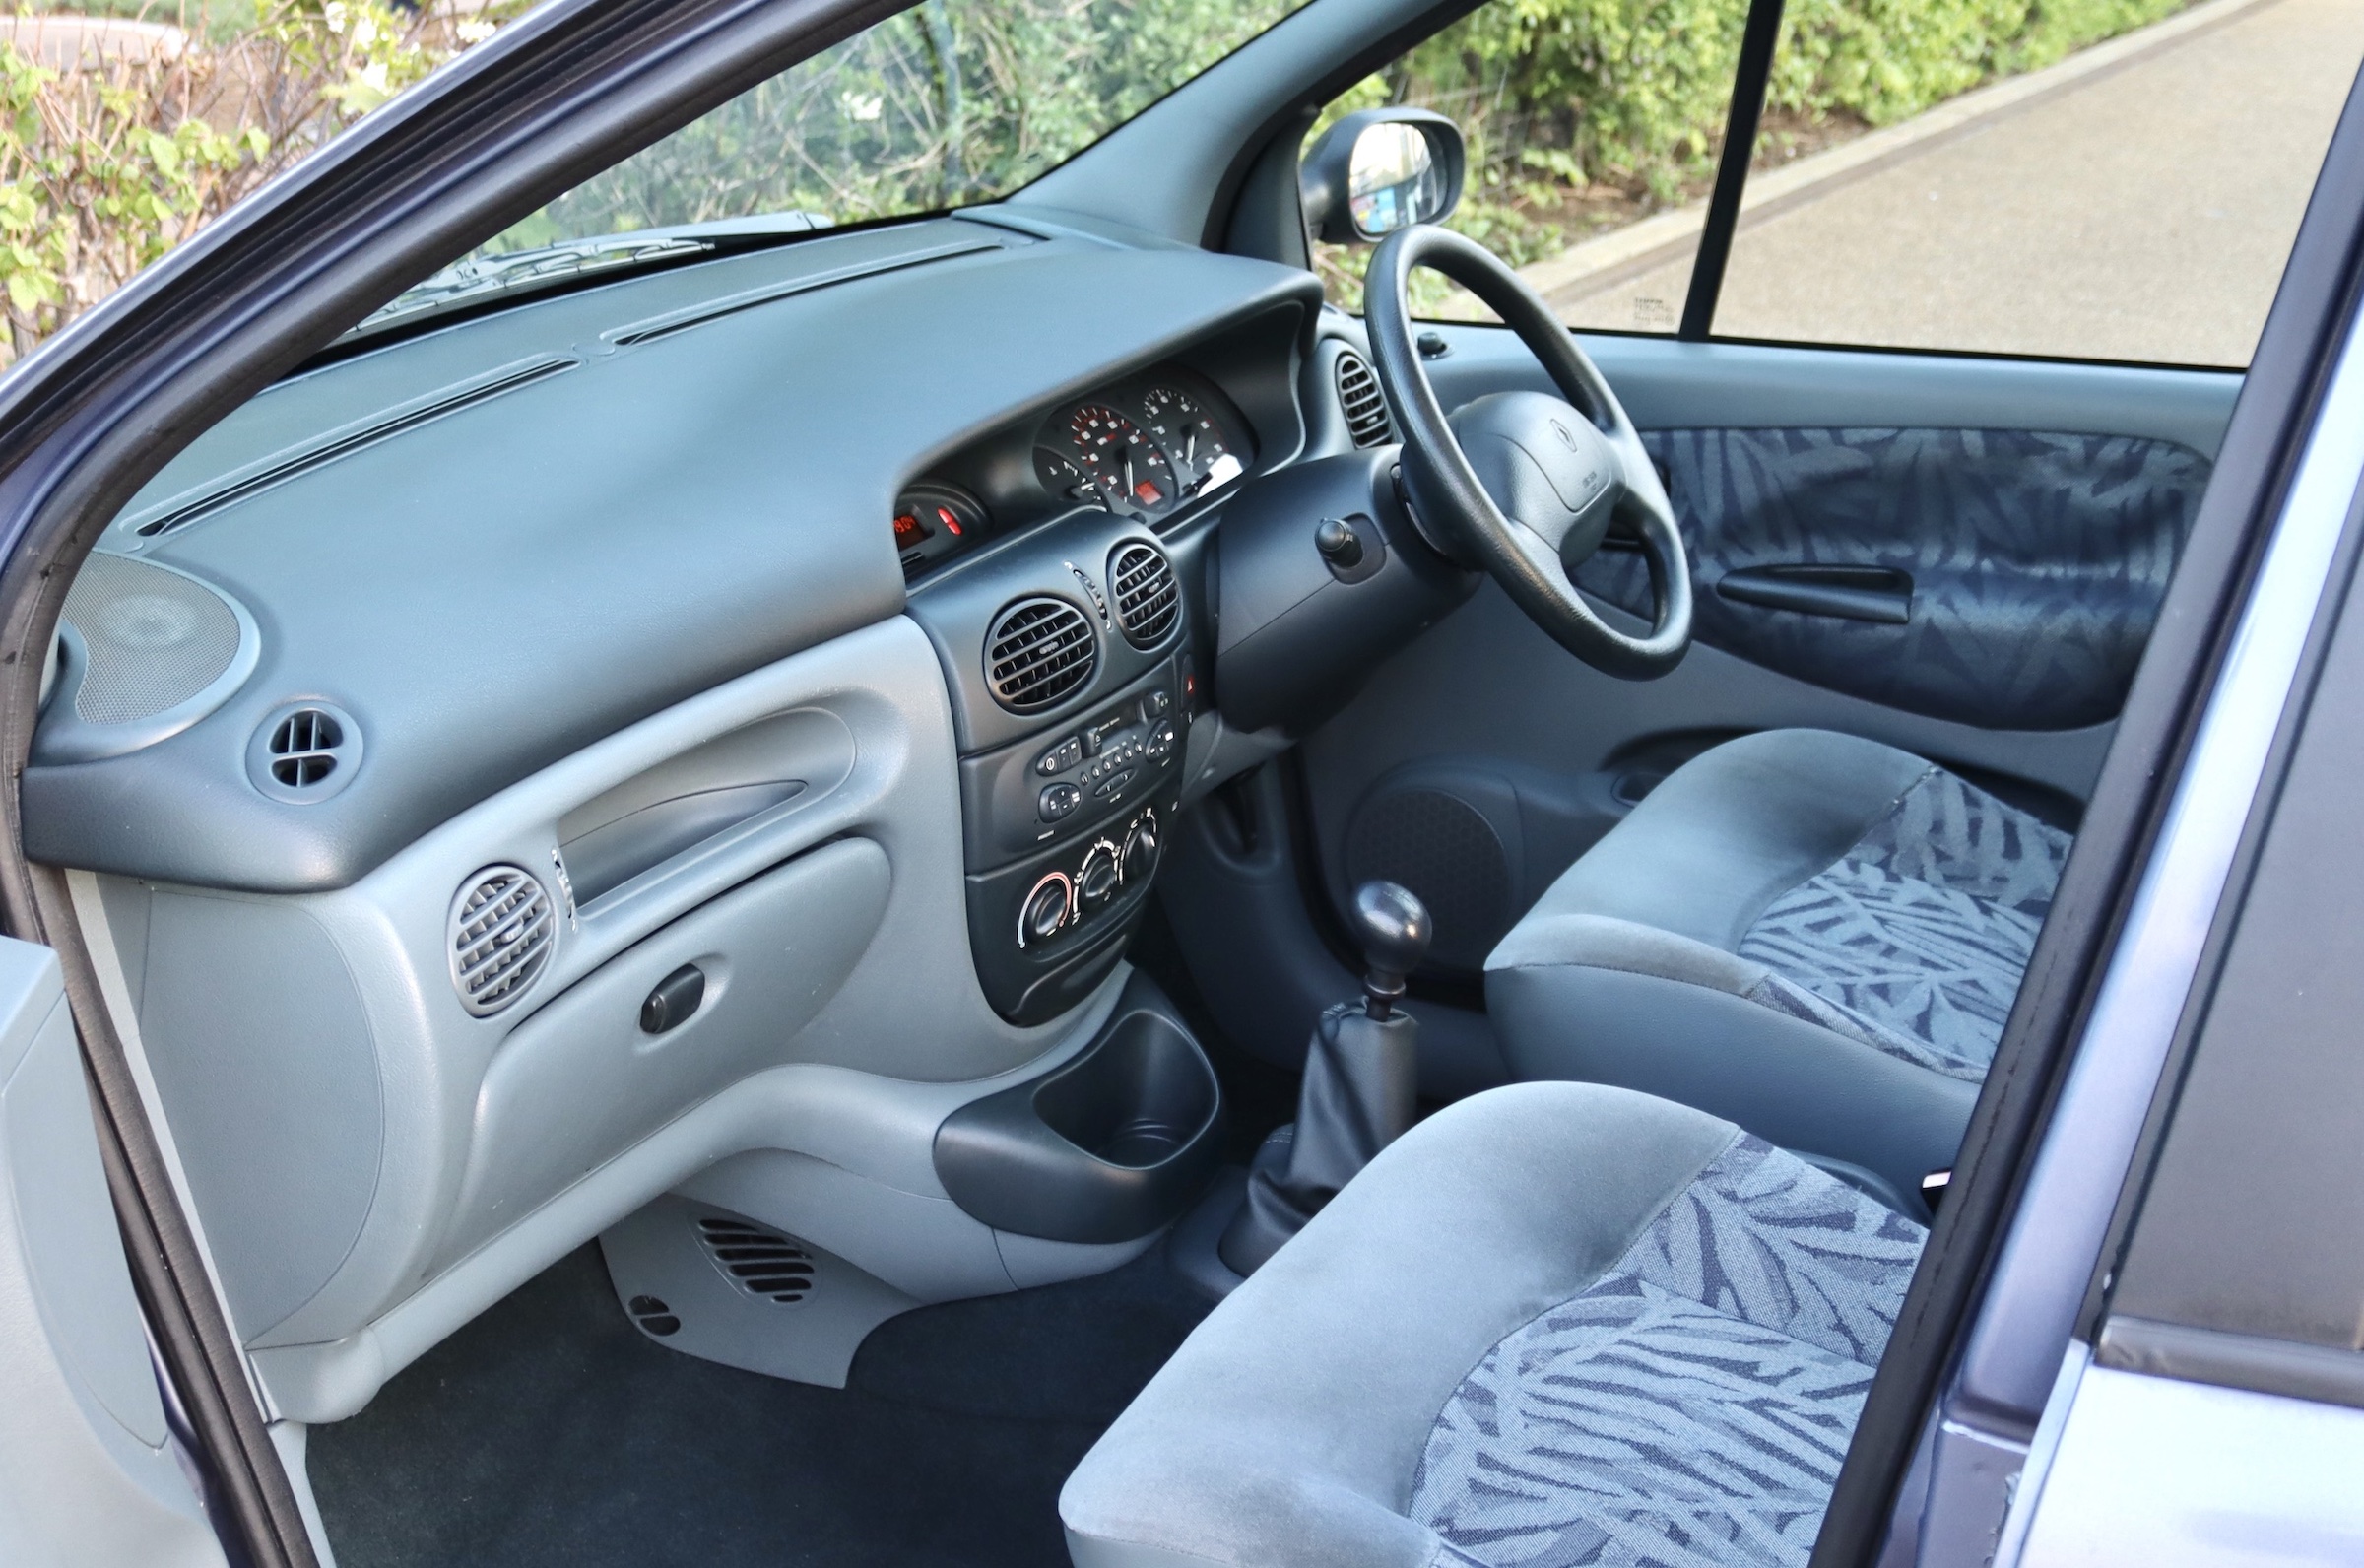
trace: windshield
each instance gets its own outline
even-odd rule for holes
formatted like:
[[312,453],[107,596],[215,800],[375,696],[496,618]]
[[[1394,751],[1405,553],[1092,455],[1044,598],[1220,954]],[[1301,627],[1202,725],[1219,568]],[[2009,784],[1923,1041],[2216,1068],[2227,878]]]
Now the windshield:
[[1000,199],[1081,151],[1287,15],[1306,0],[925,0],[768,80],[573,190],[390,303],[364,327],[526,285],[701,251],[724,241],[915,214]]

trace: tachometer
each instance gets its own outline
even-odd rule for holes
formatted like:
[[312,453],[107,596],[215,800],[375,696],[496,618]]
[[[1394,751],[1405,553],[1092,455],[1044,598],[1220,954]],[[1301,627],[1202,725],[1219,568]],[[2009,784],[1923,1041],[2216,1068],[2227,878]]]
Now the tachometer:
[[1129,419],[1105,405],[1084,405],[1071,415],[1068,425],[1082,466],[1111,510],[1153,513],[1170,505],[1179,493],[1173,471],[1163,451]]
[[1168,451],[1183,496],[1225,485],[1242,470],[1238,461],[1229,451],[1218,425],[1196,400],[1173,386],[1161,386],[1149,391],[1142,402],[1150,432]]

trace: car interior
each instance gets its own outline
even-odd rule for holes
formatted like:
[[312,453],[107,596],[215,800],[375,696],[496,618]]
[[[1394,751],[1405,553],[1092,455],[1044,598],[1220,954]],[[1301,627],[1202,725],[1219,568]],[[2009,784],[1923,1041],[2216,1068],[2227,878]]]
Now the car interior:
[[[2241,390],[2241,369],[1585,330],[1451,219],[1467,172],[1452,118],[1412,105],[1315,112],[1459,12],[1410,1],[1309,0],[1013,191],[871,223],[801,214],[650,230],[628,254],[438,274],[204,430],[124,506],[71,585],[21,803],[30,858],[64,870],[85,943],[322,1549],[339,1562],[1355,1563],[1805,1563]],[[1355,247],[1360,308],[1333,303],[1315,250]],[[1483,309],[1436,316],[1414,274],[1446,278]]]

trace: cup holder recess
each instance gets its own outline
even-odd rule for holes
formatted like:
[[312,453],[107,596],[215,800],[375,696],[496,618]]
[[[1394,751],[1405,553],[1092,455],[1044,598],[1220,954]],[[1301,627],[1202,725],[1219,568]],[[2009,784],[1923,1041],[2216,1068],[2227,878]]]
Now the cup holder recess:
[[972,1102],[948,1118],[935,1135],[933,1161],[948,1193],[969,1215],[1000,1230],[1065,1242],[1109,1243],[1138,1239],[1180,1216],[1195,1202],[1220,1159],[1220,1090],[1210,1063],[1151,982],[1137,973],[1103,1033],[1077,1058],[1044,1076]]

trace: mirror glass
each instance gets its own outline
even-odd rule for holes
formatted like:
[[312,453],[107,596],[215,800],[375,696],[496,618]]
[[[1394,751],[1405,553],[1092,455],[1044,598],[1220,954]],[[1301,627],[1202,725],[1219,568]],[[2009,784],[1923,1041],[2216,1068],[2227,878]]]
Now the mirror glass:
[[1441,215],[1446,194],[1442,172],[1432,156],[1427,138],[1416,125],[1382,121],[1365,127],[1357,137],[1351,153],[1348,179],[1348,210],[1355,230],[1366,239],[1378,239],[1391,232]]

